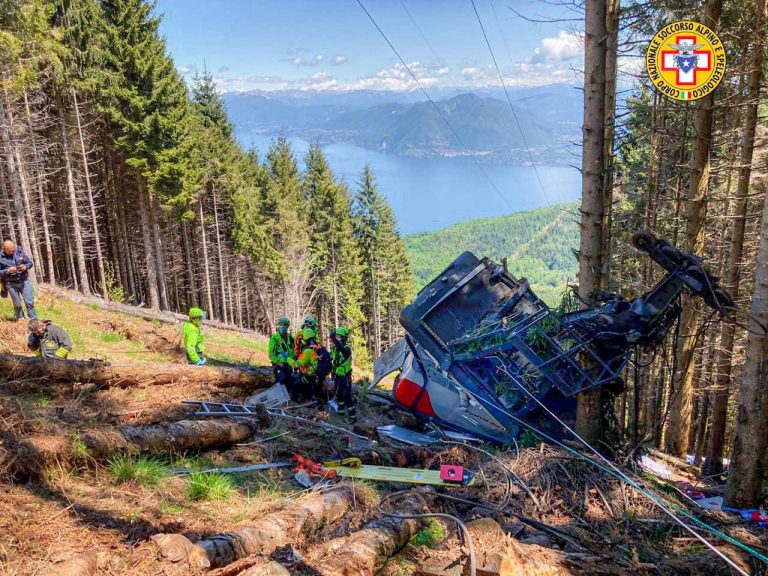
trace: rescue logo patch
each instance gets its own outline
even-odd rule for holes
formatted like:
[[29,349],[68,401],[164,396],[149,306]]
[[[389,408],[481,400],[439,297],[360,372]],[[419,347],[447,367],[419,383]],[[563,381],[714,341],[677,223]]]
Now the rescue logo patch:
[[646,69],[649,77],[655,88],[662,94],[672,99],[684,101],[700,99],[714,90],[723,79],[726,66],[726,50],[718,35],[705,25],[691,21],[679,21],[668,24],[658,31],[649,44],[646,54]]

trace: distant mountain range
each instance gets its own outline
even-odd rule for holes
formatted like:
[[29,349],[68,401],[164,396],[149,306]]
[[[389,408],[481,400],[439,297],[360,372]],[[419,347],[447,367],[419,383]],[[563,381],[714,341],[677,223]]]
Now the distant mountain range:
[[508,267],[514,276],[527,278],[536,294],[552,306],[559,304],[568,283],[576,283],[579,262],[574,255],[579,243],[579,229],[577,221],[578,203],[572,202],[512,214],[504,216],[466,221],[440,230],[405,236],[406,247],[410,256],[417,289],[421,288],[434,278],[461,253],[468,250],[480,257],[488,256],[497,261],[504,257],[508,258]]
[[405,156],[421,157],[473,155],[489,162],[528,164],[531,158],[538,164],[555,165],[573,162],[574,142],[579,140],[582,108],[581,92],[562,84],[545,87],[512,91],[509,96],[515,111],[514,116],[504,93],[493,89],[464,93],[453,90],[435,91],[441,97],[434,106],[413,93],[368,91],[336,92],[293,91],[230,93],[223,95],[230,117],[239,131],[289,135],[316,140],[321,143],[342,142]]

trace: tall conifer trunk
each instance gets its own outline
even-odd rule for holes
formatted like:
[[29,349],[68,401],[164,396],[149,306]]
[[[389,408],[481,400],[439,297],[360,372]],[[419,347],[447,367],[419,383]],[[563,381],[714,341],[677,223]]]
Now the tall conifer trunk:
[[[587,307],[594,301],[594,292],[602,287],[605,206],[604,179],[603,174],[604,164],[606,96],[606,53],[608,32],[606,28],[607,6],[605,0],[585,0],[585,58],[582,175],[581,228],[579,255],[579,297]],[[593,443],[601,438],[603,431],[602,394],[600,389],[594,389],[578,395],[577,414],[577,431],[587,441]]]
[[[740,165],[733,212],[730,247],[723,283],[734,299],[738,299],[743,259],[748,195],[750,182],[763,72],[763,57],[765,46],[765,0],[756,0],[756,31],[750,53],[750,63],[748,97],[741,140]],[[722,324],[721,342],[717,359],[717,373],[716,390],[713,395],[712,417],[709,439],[705,455],[706,459],[702,470],[705,475],[719,474],[723,469],[723,455],[729,394],[733,361],[733,348],[735,337],[736,325],[730,321]]]
[[[688,454],[693,398],[694,364],[693,360],[697,337],[698,309],[695,299],[684,296],[680,324],[680,337],[675,351],[678,367],[673,378],[673,391],[671,399],[669,425],[665,435],[665,450],[671,454],[682,458]],[[713,91],[698,101],[694,121],[694,140],[690,168],[690,176],[686,206],[686,243],[688,251],[697,254],[702,254],[704,243],[704,226],[706,218],[711,165],[713,114],[715,100]],[[706,0],[704,10],[704,24],[713,29],[718,29],[722,10],[722,0]]]

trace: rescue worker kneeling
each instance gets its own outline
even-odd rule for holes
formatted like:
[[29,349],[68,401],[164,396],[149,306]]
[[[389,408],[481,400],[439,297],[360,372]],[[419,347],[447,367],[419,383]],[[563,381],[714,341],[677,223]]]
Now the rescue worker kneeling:
[[293,369],[296,366],[294,348],[294,337],[289,333],[290,320],[286,317],[281,317],[278,321],[278,328],[275,334],[273,334],[269,341],[268,352],[272,365],[276,383],[282,384],[290,389],[292,387]]
[[47,359],[66,359],[68,355],[73,349],[73,347],[71,339],[65,330],[49,321],[33,319],[28,322],[28,329],[30,333],[28,339],[28,349],[34,352],[35,354]]

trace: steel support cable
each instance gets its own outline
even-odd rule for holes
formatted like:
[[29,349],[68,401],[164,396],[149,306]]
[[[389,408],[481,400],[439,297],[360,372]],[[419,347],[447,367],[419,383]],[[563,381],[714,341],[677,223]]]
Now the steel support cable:
[[736,571],[743,576],[750,576],[701,535],[675,515],[676,512],[686,517],[702,528],[718,536],[767,564],[768,560],[767,556],[704,522],[688,512],[675,506],[659,496],[642,487],[592,446],[559,418],[526,388],[521,386],[522,390],[533,399],[554,419],[608,466],[602,464],[596,460],[581,453],[543,432],[534,426],[479,396],[476,397],[480,402],[497,409],[525,427],[570,453],[630,485],[648,498],[660,509],[688,532],[710,549]]
[[475,156],[461,138],[449,121],[443,112],[437,105],[414,73],[365,6],[361,0],[356,0],[359,5],[402,64],[428,100],[433,108],[449,129],[458,142],[464,149],[477,167],[510,211],[514,212],[515,210],[496,184],[491,178]]
[[540,176],[536,163],[534,162],[532,154],[518,117],[517,113],[513,105],[508,91],[491,45],[474,0],[470,0],[477,19],[496,70],[514,119],[519,131],[530,161],[533,167],[539,185],[546,201],[549,203],[550,201],[542,182]]

